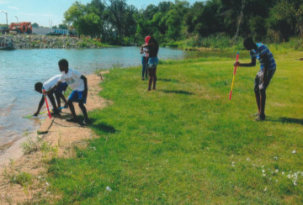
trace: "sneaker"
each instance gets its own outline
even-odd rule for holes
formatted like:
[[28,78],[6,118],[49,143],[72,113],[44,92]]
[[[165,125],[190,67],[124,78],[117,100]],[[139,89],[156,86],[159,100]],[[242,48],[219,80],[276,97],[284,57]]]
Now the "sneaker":
[[67,119],[66,121],[71,122],[77,122],[79,121],[75,118],[69,118],[71,119]]
[[80,123],[82,126],[86,126],[90,124],[90,120],[89,119],[85,119]]
[[55,117],[58,116],[56,117],[60,116],[60,112],[57,110],[55,111],[54,111],[50,114]]
[[258,117],[254,120],[259,121],[264,121],[265,119],[265,115],[258,115]]

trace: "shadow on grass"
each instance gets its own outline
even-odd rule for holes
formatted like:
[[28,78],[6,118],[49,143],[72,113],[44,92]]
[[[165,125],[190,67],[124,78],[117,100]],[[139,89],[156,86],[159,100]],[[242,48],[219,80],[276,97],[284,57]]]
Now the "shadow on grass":
[[102,132],[109,133],[116,133],[117,131],[114,127],[105,123],[95,123],[95,121],[97,120],[93,119],[91,121],[90,127],[94,128]]
[[182,90],[158,90],[165,93],[173,93],[177,94],[190,95],[194,95],[194,93]]
[[303,119],[290,118],[286,117],[281,117],[281,118],[274,120],[269,120],[275,122],[288,123],[292,123],[299,124],[303,125]]
[[159,78],[158,77],[157,81],[167,82],[171,82],[178,83],[179,81],[180,80],[173,79]]

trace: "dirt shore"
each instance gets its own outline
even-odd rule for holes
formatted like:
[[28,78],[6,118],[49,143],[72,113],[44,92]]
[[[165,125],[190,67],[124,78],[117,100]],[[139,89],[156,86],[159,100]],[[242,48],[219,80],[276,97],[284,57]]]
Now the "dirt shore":
[[[76,123],[71,123],[64,120],[71,115],[68,110],[64,110],[64,111],[60,118],[54,118],[53,122],[47,134],[41,135],[34,133],[15,142],[10,146],[0,158],[0,205],[13,204],[33,203],[46,198],[61,197],[59,196],[52,196],[50,192],[48,192],[48,183],[46,180],[46,176],[47,166],[46,162],[55,156],[62,157],[73,157],[75,153],[74,151],[74,147],[84,148],[87,144],[87,140],[97,137],[90,128],[81,126]],[[89,89],[87,102],[86,106],[88,111],[96,109],[101,109],[111,103],[111,102],[101,98],[98,94],[101,90],[99,85],[102,80],[102,75],[106,72],[102,72],[98,75],[93,74],[87,76]],[[81,112],[79,108],[76,108],[76,113],[80,114]],[[46,121],[41,123],[41,126],[45,126]]]

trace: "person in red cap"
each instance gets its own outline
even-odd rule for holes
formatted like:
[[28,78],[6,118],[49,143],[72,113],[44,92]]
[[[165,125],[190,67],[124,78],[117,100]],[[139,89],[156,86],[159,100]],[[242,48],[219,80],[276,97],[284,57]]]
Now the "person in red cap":
[[147,79],[147,66],[149,54],[148,51],[148,43],[151,37],[150,36],[146,36],[145,39],[145,44],[142,45],[140,50],[140,54],[142,54],[141,63],[142,61],[142,79],[143,81],[146,77]]

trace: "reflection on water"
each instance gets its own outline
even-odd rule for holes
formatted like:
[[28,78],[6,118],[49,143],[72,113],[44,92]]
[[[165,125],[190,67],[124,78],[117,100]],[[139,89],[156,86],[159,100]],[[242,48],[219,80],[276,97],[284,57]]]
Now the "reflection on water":
[[[140,65],[141,62],[140,57],[139,48],[135,47],[122,47],[120,48],[90,49],[69,50],[67,49],[45,49],[41,50],[37,49],[29,50],[0,51],[0,145],[4,143],[8,140],[13,140],[13,137],[21,134],[27,130],[32,130],[37,126],[37,122],[22,118],[24,116],[35,112],[40,99],[40,95],[34,91],[34,84],[39,81],[43,82],[54,75],[59,73],[57,62],[62,58],[65,58],[69,61],[70,67],[80,71],[85,74],[89,74],[99,69],[105,69],[113,67],[127,67]],[[159,55],[159,59],[174,59],[183,58],[184,54],[183,51],[164,48],[160,48]],[[137,75],[140,76],[140,70]]]

